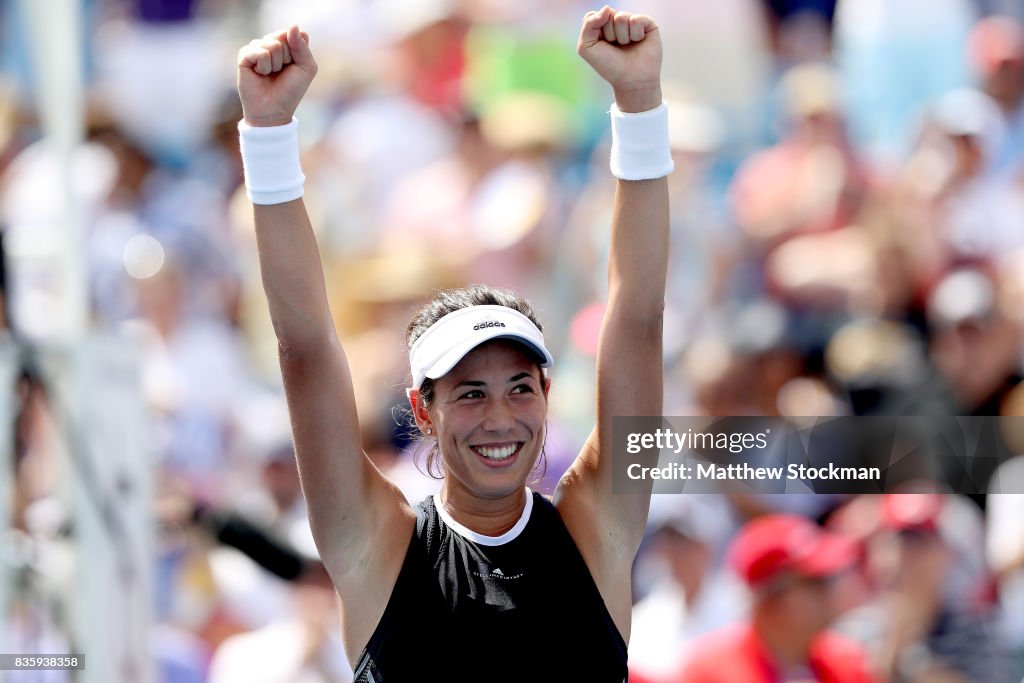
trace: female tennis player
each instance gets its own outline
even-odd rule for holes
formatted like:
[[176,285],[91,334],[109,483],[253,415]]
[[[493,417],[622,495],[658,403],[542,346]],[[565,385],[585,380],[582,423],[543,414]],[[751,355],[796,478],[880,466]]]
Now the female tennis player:
[[238,86],[245,118],[239,125],[247,190],[253,202],[263,281],[277,338],[301,479],[316,543],[340,597],[343,635],[358,681],[624,681],[631,608],[631,567],[644,531],[650,495],[612,492],[612,416],[659,415],[662,408],[662,328],[668,245],[668,197],[665,177],[672,169],[660,80],[662,49],[658,28],[650,17],[604,8],[584,16],[577,52],[614,89],[612,171],[618,179],[614,203],[608,298],[597,357],[596,425],[550,501],[525,485],[544,447],[552,358],[531,307],[510,293],[481,286],[443,292],[414,317],[408,329],[411,382],[408,394],[416,425],[433,444],[445,474],[440,493],[412,506],[360,449],[360,432],[349,366],[329,311],[315,238],[304,205],[293,114],[317,70],[307,36],[295,26],[253,41],[238,53]]

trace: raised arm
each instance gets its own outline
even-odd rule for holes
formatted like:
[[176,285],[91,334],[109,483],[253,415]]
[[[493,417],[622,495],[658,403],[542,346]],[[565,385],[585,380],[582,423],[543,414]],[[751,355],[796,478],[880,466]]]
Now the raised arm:
[[650,495],[612,494],[611,430],[613,416],[661,415],[663,387],[662,330],[667,263],[669,210],[666,174],[671,170],[660,82],[662,47],[658,28],[650,17],[605,9],[585,17],[577,52],[612,86],[618,111],[613,108],[613,126],[619,127],[613,147],[612,170],[618,178],[612,216],[612,238],[609,262],[609,297],[600,335],[597,362],[597,425],[560,487],[565,519],[600,586],[603,574],[612,585],[625,583],[645,526]]
[[[346,583],[364,591],[366,567],[397,553],[399,565],[411,530],[411,516],[400,493],[389,484],[363,453],[350,371],[329,310],[317,243],[301,197],[302,176],[298,164],[294,131],[287,128],[317,69],[306,35],[295,27],[255,40],[240,50],[238,58],[238,88],[245,118],[240,127],[247,186],[254,203],[255,223],[263,283],[279,345],[279,353],[303,492],[307,501],[311,526],[319,551],[344,599]],[[392,548],[376,538],[398,539]]]

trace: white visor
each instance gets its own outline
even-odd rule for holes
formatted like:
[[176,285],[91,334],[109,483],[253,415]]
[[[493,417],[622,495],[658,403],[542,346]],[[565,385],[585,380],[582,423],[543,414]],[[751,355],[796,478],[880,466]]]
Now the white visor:
[[526,316],[508,307],[497,305],[481,305],[460,309],[443,317],[428,328],[413,344],[409,353],[413,389],[419,389],[426,378],[438,379],[449,371],[470,351],[486,341],[497,339],[508,339],[521,343],[536,354],[542,368],[550,367],[554,361],[544,342],[543,334]]

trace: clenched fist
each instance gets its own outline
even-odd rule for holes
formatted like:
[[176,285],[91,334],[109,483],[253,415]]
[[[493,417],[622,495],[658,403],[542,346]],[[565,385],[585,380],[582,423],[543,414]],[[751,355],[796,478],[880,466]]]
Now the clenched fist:
[[577,48],[578,54],[603,78],[613,87],[618,107],[625,112],[636,112],[649,110],[661,104],[662,98],[660,82],[662,47],[658,28],[649,16],[614,10],[606,6],[598,11],[588,12],[584,18]]
[[317,66],[309,47],[309,36],[293,25],[289,30],[270,33],[262,38],[253,40],[239,51],[237,84],[245,120],[251,126],[268,126],[283,125],[290,122],[298,105],[316,73]]

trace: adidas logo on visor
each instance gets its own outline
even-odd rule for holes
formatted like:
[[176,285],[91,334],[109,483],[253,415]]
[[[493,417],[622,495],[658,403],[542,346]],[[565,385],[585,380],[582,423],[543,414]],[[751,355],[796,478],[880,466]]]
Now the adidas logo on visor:
[[[553,362],[550,352],[545,348],[543,334],[530,319],[518,311],[499,305],[481,305],[459,309],[441,318],[420,335],[410,348],[409,359],[414,389],[419,389],[426,378],[440,378],[453,367],[471,350],[486,340],[498,338],[520,341],[537,354],[543,361],[541,365],[545,368],[551,366]],[[472,323],[471,334],[467,334],[467,328]]]

